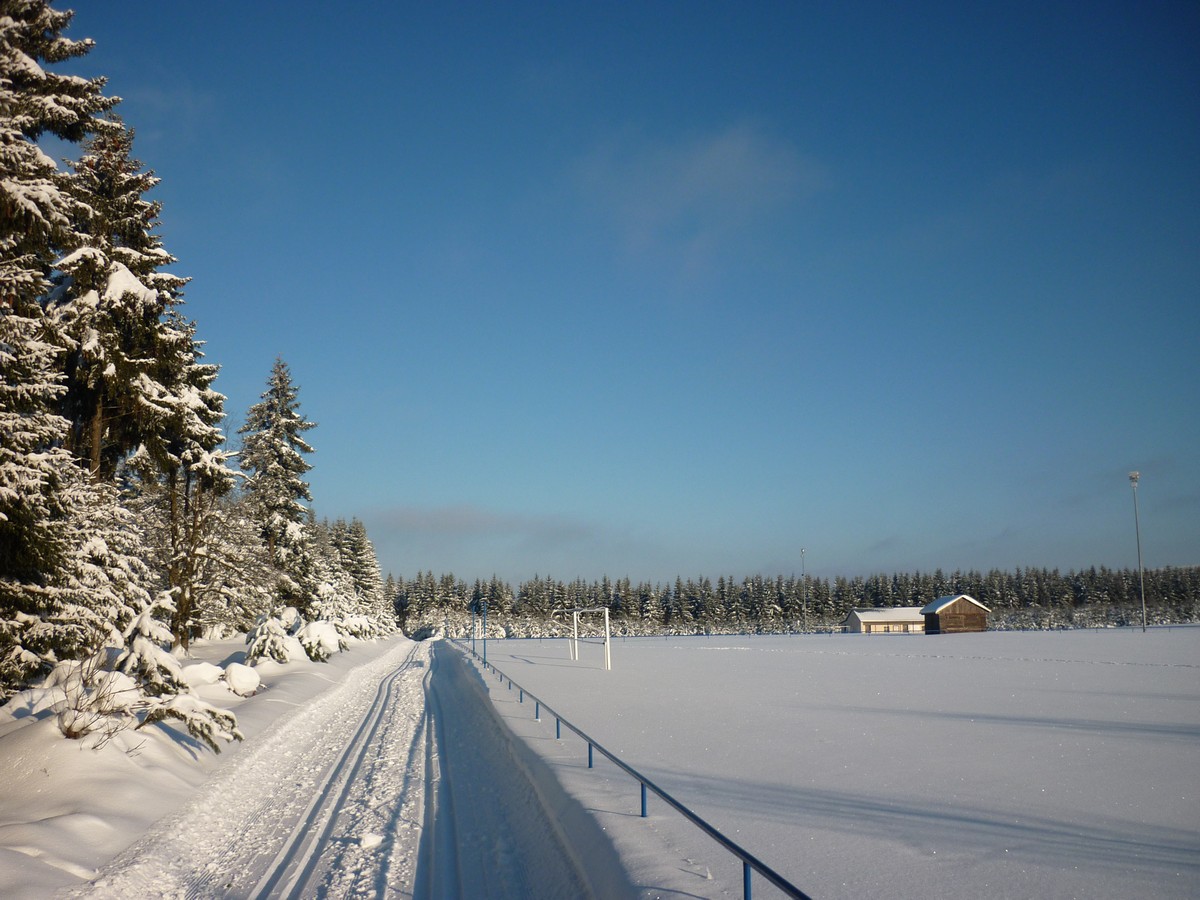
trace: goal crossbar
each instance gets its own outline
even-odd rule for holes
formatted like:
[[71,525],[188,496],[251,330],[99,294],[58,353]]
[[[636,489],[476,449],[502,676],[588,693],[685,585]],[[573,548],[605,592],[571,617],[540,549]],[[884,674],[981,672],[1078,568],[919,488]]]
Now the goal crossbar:
[[604,653],[604,670],[611,670],[611,646],[609,615],[609,607],[598,607],[586,609],[572,609],[573,623],[573,631],[570,645],[571,653],[571,658],[574,662],[579,660],[579,651],[578,646],[580,642],[587,643],[600,643],[597,641],[591,641],[579,638],[579,618],[581,614],[587,614],[603,612],[604,618],[604,635],[603,639]]

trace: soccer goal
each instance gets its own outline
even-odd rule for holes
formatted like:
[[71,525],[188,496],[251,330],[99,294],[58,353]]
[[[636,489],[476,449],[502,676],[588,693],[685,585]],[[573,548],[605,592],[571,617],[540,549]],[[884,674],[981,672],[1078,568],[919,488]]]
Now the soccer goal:
[[573,631],[570,646],[572,661],[579,661],[579,643],[586,643],[596,644],[601,642],[579,637],[579,620],[581,615],[598,613],[602,612],[604,621],[603,643],[604,651],[604,670],[611,670],[611,663],[609,615],[609,610],[606,606],[588,609],[572,609],[573,621]]

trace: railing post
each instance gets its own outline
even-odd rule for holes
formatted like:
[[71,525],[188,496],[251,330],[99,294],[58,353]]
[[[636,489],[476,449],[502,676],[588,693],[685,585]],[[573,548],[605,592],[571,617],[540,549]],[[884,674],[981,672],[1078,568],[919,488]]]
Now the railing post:
[[640,782],[641,794],[641,817],[647,817],[647,788],[645,782]]
[[589,769],[593,768],[593,746],[590,741],[588,744],[588,767]]
[[540,721],[540,701],[535,700],[535,721]]
[[561,740],[561,719],[556,715],[556,739]]
[[748,862],[743,861],[743,878],[744,900],[752,900],[752,869]]
[[523,703],[524,696],[524,692],[523,689],[519,689],[519,703]]

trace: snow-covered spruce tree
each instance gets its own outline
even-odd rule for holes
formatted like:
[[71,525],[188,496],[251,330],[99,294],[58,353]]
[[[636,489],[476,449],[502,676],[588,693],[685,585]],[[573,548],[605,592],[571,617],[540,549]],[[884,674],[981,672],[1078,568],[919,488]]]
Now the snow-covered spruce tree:
[[69,164],[73,170],[64,187],[75,200],[76,222],[69,252],[55,264],[60,273],[46,304],[64,348],[67,393],[62,410],[71,423],[68,446],[96,476],[111,481],[121,460],[144,441],[146,429],[157,423],[142,412],[178,376],[171,366],[187,336],[163,317],[178,303],[185,279],[157,270],[174,261],[154,232],[162,206],[143,197],[160,181],[131,156],[134,133],[113,115],[108,129],[87,139],[80,160]]
[[348,568],[358,593],[363,611],[370,618],[376,629],[382,633],[390,633],[398,627],[393,607],[388,600],[374,547],[368,536],[365,525],[359,519],[353,519],[348,530],[350,558]]
[[144,443],[129,457],[128,466],[138,476],[140,492],[135,503],[146,515],[157,515],[162,527],[156,531],[161,542],[161,553],[174,606],[171,628],[177,642],[186,649],[196,628],[197,602],[204,589],[202,573],[210,555],[210,540],[219,523],[219,499],[233,488],[237,475],[227,464],[232,454],[221,449],[224,438],[219,426],[223,419],[224,396],[212,388],[218,368],[202,362],[201,342],[195,339],[195,326],[173,311],[166,316],[167,325],[178,337],[163,346],[162,381],[142,399],[143,413],[154,425],[146,430]]
[[277,590],[280,601],[295,606],[306,616],[316,589],[311,533],[307,525],[309,511],[302,501],[312,501],[309,487],[302,477],[311,467],[303,456],[314,451],[303,439],[302,434],[316,425],[300,415],[296,389],[286,362],[277,358],[262,399],[248,410],[246,423],[238,432],[244,436],[239,464],[248,475],[245,491],[253,517],[259,522],[262,534],[279,573]]
[[179,662],[168,652],[173,638],[161,617],[174,611],[169,592],[155,593],[153,574],[143,558],[145,547],[138,518],[120,504],[114,486],[94,480],[73,464],[65,470],[76,498],[70,526],[67,578],[74,597],[85,599],[69,618],[90,624],[92,633],[103,637],[90,653],[77,660],[59,663],[48,684],[64,690],[56,706],[59,727],[67,738],[94,737],[97,747],[122,730],[169,718],[180,720],[191,734],[216,751],[216,738],[239,739],[234,716],[200,701],[183,679]]
[[197,582],[194,590],[196,607],[195,624],[203,634],[212,636],[249,631],[260,617],[270,611],[275,600],[273,592],[274,572],[258,527],[247,515],[243,496],[232,493],[216,499],[204,551],[197,570]]
[[317,585],[316,594],[310,606],[310,617],[315,620],[332,622],[342,636],[364,638],[372,636],[373,630],[369,618],[360,607],[354,582],[345,564],[345,558],[338,544],[347,536],[343,521],[333,525],[323,522],[312,527],[313,546]]
[[174,637],[162,620],[173,612],[170,592],[163,592],[152,603],[147,603],[124,632],[125,648],[115,662],[114,670],[135,679],[144,695],[145,713],[138,728],[169,720],[179,721],[193,737],[201,741],[215,753],[221,752],[217,739],[229,742],[243,739],[234,714],[202,701],[184,680],[179,662],[169,651]]
[[307,654],[296,635],[305,624],[295,607],[277,607],[261,617],[247,635],[247,648],[246,660],[248,664],[255,665],[261,660],[272,660],[282,663],[286,663],[295,659],[303,659]]
[[58,248],[69,242],[72,202],[59,188],[60,172],[35,143],[44,133],[75,142],[105,125],[95,117],[117,101],[102,94],[104,79],[86,79],[54,73],[42,67],[85,54],[92,47],[89,41],[71,41],[62,35],[72,16],[38,0],[0,0],[0,700],[58,660],[84,653],[98,638],[88,623],[70,620],[73,598],[62,577],[67,549],[65,529],[71,513],[63,477],[70,459],[62,447],[68,423],[56,413],[63,390],[58,374],[57,351],[47,340],[45,317],[39,301],[49,287],[47,277]]

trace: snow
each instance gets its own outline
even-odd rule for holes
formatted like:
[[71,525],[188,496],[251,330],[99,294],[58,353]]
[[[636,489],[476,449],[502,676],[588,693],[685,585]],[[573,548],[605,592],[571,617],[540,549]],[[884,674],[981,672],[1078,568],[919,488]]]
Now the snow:
[[261,684],[260,674],[252,667],[239,663],[234,662],[226,666],[223,675],[225,683],[229,690],[240,696],[247,697],[257,692]]
[[209,662],[198,662],[182,666],[182,675],[184,682],[194,689],[202,686],[216,684],[225,672],[221,667]]
[[[61,736],[47,707],[50,691],[24,692],[0,710],[0,895],[7,898],[40,897],[95,877],[122,851],[133,853],[138,863],[125,866],[96,889],[99,895],[116,893],[115,884],[129,885],[126,896],[161,895],[138,879],[162,877],[164,886],[195,876],[191,861],[223,847],[256,848],[275,833],[268,831],[288,809],[303,809],[311,798],[312,780],[322,774],[321,763],[339,751],[338,736],[360,724],[356,718],[375,696],[380,682],[416,646],[403,638],[359,643],[325,663],[263,664],[256,668],[265,689],[243,700],[218,683],[198,688],[202,699],[237,713],[245,743],[229,745],[218,757],[169,723],[122,733],[101,750],[91,751]],[[244,637],[229,641],[193,643],[192,660],[228,668],[244,656]],[[407,711],[421,706],[418,676],[417,696],[401,704]],[[259,822],[261,809],[283,810]]]
[[104,295],[105,301],[119,300],[126,295],[132,295],[145,305],[151,305],[155,303],[158,297],[158,292],[152,288],[148,288],[125,266],[119,262],[112,262],[110,268]]
[[922,620],[922,610],[917,607],[893,607],[889,608],[857,608],[851,611],[863,622],[909,622]]
[[[570,662],[566,640],[488,641],[491,663],[809,894],[819,896],[1195,897],[1200,889],[1200,628],[1073,632],[640,639],[613,642],[613,671],[603,672],[602,647],[583,645],[579,664]],[[553,717],[534,723],[530,700],[493,682],[492,695],[506,720],[541,754],[565,786],[597,814],[617,844],[638,885],[662,885],[661,861],[644,858],[643,846],[652,835],[677,848],[676,871],[695,863],[692,894],[740,894],[740,868],[731,857],[651,796],[649,823],[640,819],[638,785],[604,759],[588,771],[585,746],[573,734],[555,742]],[[774,896],[761,882],[754,896]]]
[[937,614],[961,598],[977,606],[986,611],[990,611],[988,608],[978,601],[966,594],[960,594],[938,598],[920,609],[921,615],[930,614]]
[[[1191,897],[1200,893],[1200,628],[1083,632],[618,639],[612,646],[613,670],[602,670],[602,648],[584,643],[579,662],[570,662],[566,640],[488,641],[488,660],[812,896]],[[253,669],[263,686],[251,697],[234,696],[207,666],[229,672],[245,658],[242,641],[196,642],[183,670],[204,701],[235,710],[247,739],[216,756],[167,724],[120,734],[98,752],[62,738],[53,724],[52,691],[26,691],[0,710],[0,897],[42,897],[65,889],[93,897],[168,896],[741,896],[741,864],[652,795],[643,820],[637,783],[598,754],[589,770],[585,745],[565,728],[557,740],[553,715],[483,669],[446,641],[396,639],[358,642],[326,663],[264,661]],[[760,879],[754,897],[776,896]]]

